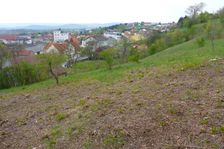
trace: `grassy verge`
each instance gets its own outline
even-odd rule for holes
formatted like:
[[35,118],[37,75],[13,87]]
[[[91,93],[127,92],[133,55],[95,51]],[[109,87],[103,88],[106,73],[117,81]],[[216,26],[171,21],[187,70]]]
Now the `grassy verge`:
[[71,68],[71,72],[78,73],[87,72],[100,69],[105,68],[107,67],[105,63],[103,62],[105,61],[99,60],[95,61],[87,61],[79,62]]

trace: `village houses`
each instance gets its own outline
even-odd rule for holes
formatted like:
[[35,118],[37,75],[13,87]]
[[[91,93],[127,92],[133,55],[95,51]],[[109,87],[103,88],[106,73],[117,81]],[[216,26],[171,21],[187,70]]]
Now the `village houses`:
[[24,44],[28,45],[32,44],[32,40],[30,36],[26,35],[22,35],[10,34],[1,34],[0,37],[0,41],[7,45],[18,44]]

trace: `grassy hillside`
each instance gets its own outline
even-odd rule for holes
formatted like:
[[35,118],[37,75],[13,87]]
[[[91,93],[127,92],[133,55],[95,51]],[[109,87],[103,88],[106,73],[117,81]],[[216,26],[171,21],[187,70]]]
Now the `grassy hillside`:
[[210,59],[217,58],[222,58],[224,55],[224,48],[223,50],[224,44],[223,39],[217,40],[215,42],[215,48],[213,51],[211,46],[210,41],[207,40],[205,45],[204,47],[200,47],[195,43],[195,39],[188,42],[175,46],[149,57],[142,61],[145,66],[153,65],[158,66],[168,66],[173,67],[178,69],[180,68],[184,68],[190,66],[198,65]]
[[[206,43],[204,47],[199,47],[197,46],[195,39],[184,43],[167,49],[156,54],[148,57],[140,61],[140,63],[129,63],[121,65],[114,66],[113,70],[107,70],[106,66],[105,66],[104,62],[100,61],[92,62],[82,62],[77,64],[73,69],[71,74],[67,77],[61,77],[60,82],[64,84],[72,82],[78,82],[82,80],[96,80],[106,82],[111,82],[122,79],[127,76],[130,70],[132,69],[145,68],[150,69],[155,67],[161,71],[165,71],[168,69],[182,70],[188,68],[194,67],[215,58],[224,58],[224,48],[223,50],[224,44],[223,39],[215,40],[215,48],[213,51],[212,49],[210,41],[206,39]],[[55,85],[54,80],[48,80],[46,81],[27,86],[19,87],[0,91],[2,93],[7,92],[22,91],[27,91],[31,90],[50,86]]]
[[58,87],[53,80],[49,80],[31,85],[3,90],[0,93],[0,144],[1,148],[79,148],[87,149],[150,148],[165,148],[169,149],[180,148],[219,148],[223,145],[224,123],[223,114],[224,104],[223,100],[224,78],[224,71],[223,60],[217,60],[224,58],[224,43],[223,39],[215,40],[215,48],[213,51],[209,40],[207,40],[204,47],[198,47],[194,40],[172,47],[141,60],[140,63],[130,63],[114,66],[113,70],[108,70],[102,61],[93,62],[84,62],[80,63],[73,68],[72,72],[77,71],[77,72],[66,77],[61,77]]

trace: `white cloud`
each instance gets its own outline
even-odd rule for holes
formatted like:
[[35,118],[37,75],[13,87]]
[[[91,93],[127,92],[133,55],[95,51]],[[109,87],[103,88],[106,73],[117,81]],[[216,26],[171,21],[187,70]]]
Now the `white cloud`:
[[[178,18],[185,15],[185,9],[190,5],[201,2],[201,0],[5,0],[1,2],[0,17],[0,23],[95,23],[118,22],[148,21],[158,22],[159,21],[164,22],[173,21],[177,21]],[[203,0],[207,4],[205,9],[211,12],[213,12],[220,8],[224,5],[224,0]]]

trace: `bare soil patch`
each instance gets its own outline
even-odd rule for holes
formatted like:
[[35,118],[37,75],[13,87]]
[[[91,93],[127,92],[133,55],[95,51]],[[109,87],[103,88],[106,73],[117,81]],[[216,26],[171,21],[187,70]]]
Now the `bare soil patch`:
[[173,149],[178,149],[221,148],[224,143],[224,61],[220,60],[221,61],[211,62],[197,68],[163,74],[157,74],[159,71],[147,69],[148,68],[131,70],[123,80],[115,83],[111,84],[88,80],[77,84],[74,82],[27,93],[10,96],[6,94],[0,95],[0,136],[0,145],[2,149],[9,148],[34,148],[38,149],[47,148],[73,148],[108,149],[113,148],[136,149],[158,149],[162,148]]

